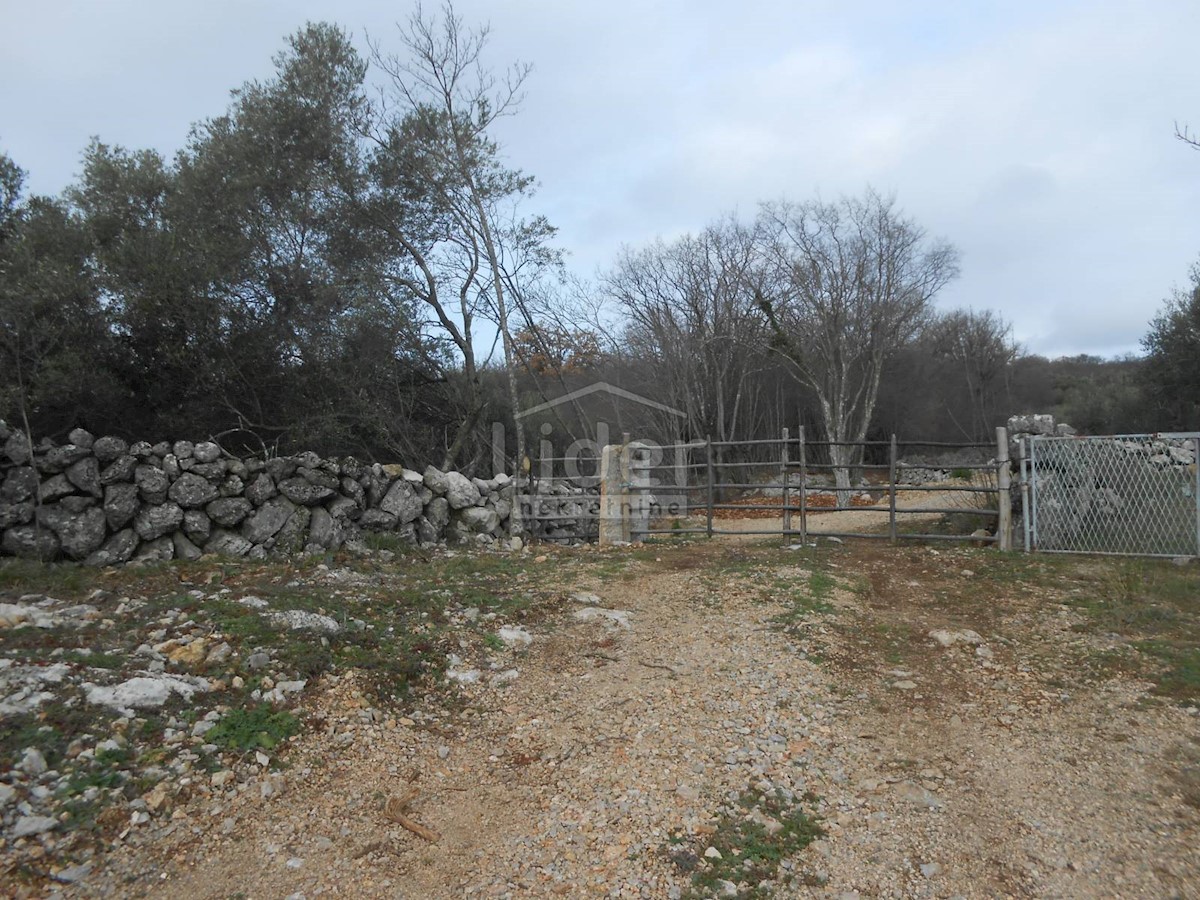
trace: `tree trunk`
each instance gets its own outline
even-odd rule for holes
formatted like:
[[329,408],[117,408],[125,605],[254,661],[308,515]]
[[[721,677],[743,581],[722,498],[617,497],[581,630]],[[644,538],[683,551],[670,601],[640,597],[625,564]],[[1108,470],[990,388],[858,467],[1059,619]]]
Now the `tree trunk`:
[[[520,398],[517,380],[515,353],[508,323],[507,305],[505,299],[499,261],[488,216],[474,184],[474,179],[468,174],[468,184],[479,221],[481,233],[492,274],[493,287],[496,299],[499,326],[505,358],[508,388],[513,412],[513,422],[516,433],[516,457],[515,474],[519,479],[519,473],[523,471],[526,454],[525,436],[520,418]],[[525,531],[519,498],[514,497],[509,522],[509,531],[512,536],[519,536]]]

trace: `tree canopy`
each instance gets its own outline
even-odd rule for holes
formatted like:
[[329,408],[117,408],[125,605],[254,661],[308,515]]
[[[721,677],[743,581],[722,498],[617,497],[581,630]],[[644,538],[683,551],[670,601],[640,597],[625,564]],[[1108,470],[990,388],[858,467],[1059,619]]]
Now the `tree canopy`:
[[[536,181],[504,158],[494,123],[518,111],[531,68],[487,66],[488,29],[469,27],[449,7],[399,23],[393,47],[373,39],[362,53],[336,24],[311,23],[285,40],[269,77],[234,89],[224,114],[197,123],[175,155],[93,141],[84,150],[79,180],[57,197],[29,195],[18,163],[0,151],[0,414],[33,434],[60,437],[76,425],[133,438],[215,437],[241,450],[304,449],[469,468],[490,459],[491,423],[595,381],[607,381],[684,412],[686,436],[737,442],[804,425],[829,441],[843,488],[854,461],[835,447],[892,432],[938,440],[983,440],[1014,411],[1046,411],[1092,432],[1200,428],[1200,263],[1149,326],[1142,358],[1049,360],[1023,354],[1001,312],[938,310],[934,300],[959,269],[953,245],[930,237],[892,198],[870,191],[836,200],[774,201],[748,221],[726,214],[691,234],[624,249],[594,281],[566,281],[553,226],[531,206]],[[524,432],[510,428],[509,464],[522,456]],[[573,428],[591,434],[582,409]]]
[[1150,324],[1149,330],[1142,342],[1147,357],[1143,374],[1145,387],[1151,398],[1162,421],[1162,428],[1200,430],[1200,260],[1192,266],[1189,275],[1190,289],[1176,290]]

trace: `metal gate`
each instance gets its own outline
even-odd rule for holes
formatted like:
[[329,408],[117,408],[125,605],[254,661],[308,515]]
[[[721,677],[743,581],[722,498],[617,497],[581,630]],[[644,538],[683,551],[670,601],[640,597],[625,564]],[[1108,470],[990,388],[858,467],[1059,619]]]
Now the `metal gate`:
[[1200,477],[1196,465],[1200,433],[1173,433],[1086,437],[1031,436],[1021,441],[1020,480],[1024,508],[1031,513],[1022,517],[1025,549],[1046,552],[1115,554],[1153,556],[1200,556]]
[[[997,428],[997,442],[950,443],[919,441],[884,441],[838,442],[806,440],[803,427],[795,437],[785,427],[780,438],[739,441],[703,441],[653,447],[653,453],[645,453],[641,444],[633,444],[631,465],[636,482],[625,487],[631,493],[635,522],[631,530],[634,538],[659,535],[776,535],[803,542],[816,537],[955,541],[996,544],[1000,549],[1011,550],[1010,487],[1007,431]],[[904,473],[927,471],[927,466],[907,467],[900,461],[900,448],[921,448],[944,452],[971,452],[978,462],[959,461],[947,466],[957,473],[953,483],[932,484]],[[977,525],[962,533],[924,533],[904,525],[905,521],[923,521],[931,514],[979,519],[991,525],[984,537]],[[854,461],[840,467],[858,473],[855,487],[835,487],[831,451],[835,446],[856,449],[860,458],[872,454],[879,462]],[[873,514],[874,522],[851,531],[838,528],[836,515],[826,520],[826,514],[848,511]],[[912,495],[931,497],[928,502],[912,500]]]

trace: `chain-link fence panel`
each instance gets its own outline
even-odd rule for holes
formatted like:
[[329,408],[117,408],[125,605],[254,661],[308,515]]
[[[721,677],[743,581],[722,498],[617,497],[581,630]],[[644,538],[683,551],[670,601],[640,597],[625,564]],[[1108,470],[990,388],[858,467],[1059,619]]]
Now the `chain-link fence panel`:
[[1107,553],[1137,555],[1200,556],[1200,487],[1196,466],[1199,434],[1190,433],[1093,437],[1032,437],[1029,441],[1026,478],[1032,503],[1031,529],[1034,549],[1040,551]]

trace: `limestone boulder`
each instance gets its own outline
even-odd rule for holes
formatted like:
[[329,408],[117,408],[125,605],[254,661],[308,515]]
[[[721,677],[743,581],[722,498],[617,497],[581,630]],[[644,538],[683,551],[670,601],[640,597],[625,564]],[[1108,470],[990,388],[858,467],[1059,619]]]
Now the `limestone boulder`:
[[223,529],[214,529],[212,536],[204,546],[204,552],[233,557],[243,557],[247,555],[253,546],[250,541],[234,532]]
[[277,495],[278,491],[272,478],[267,472],[260,472],[251,481],[245,492],[246,499],[250,500],[255,506],[261,506],[268,500]]
[[254,511],[254,505],[244,497],[225,497],[214,500],[206,505],[205,510],[210,519],[221,527],[232,527],[241,522]]
[[318,504],[332,497],[336,491],[323,485],[314,484],[298,476],[279,481],[278,489],[287,499],[296,504],[309,506]]
[[134,517],[140,506],[138,487],[133,484],[125,483],[109,484],[105,489],[103,509],[110,529],[115,531],[124,528]]
[[140,494],[147,503],[154,504],[162,504],[167,498],[167,494],[170,484],[165,473],[159,467],[147,464],[138,464],[134,472],[134,479]]
[[449,472],[444,475],[446,488],[444,492],[447,502],[452,509],[463,509],[477,505],[481,498],[480,491],[470,479],[458,472]]
[[39,485],[39,476],[34,468],[26,466],[11,468],[5,475],[2,486],[0,486],[0,500],[12,503],[17,503],[33,499],[37,492]]
[[128,452],[129,446],[128,442],[121,438],[113,436],[105,436],[96,440],[92,447],[93,454],[101,464],[111,463]]
[[93,507],[77,512],[62,504],[55,506],[43,507],[41,519],[58,537],[62,551],[69,557],[76,560],[83,560],[103,545],[107,530],[106,516],[102,509]]
[[392,484],[380,505],[380,509],[395,516],[400,523],[407,523],[413,521],[420,516],[423,510],[421,499],[413,485],[405,479],[398,479]]
[[285,497],[275,497],[265,503],[242,523],[242,534],[245,539],[255,544],[262,543],[276,535],[288,520],[295,508],[295,504]]
[[60,551],[60,544],[56,535],[48,528],[31,525],[23,525],[7,529],[0,540],[0,548],[4,554],[29,559],[48,561],[54,559]]
[[171,485],[168,491],[168,498],[186,509],[193,509],[202,507],[219,497],[219,490],[206,479],[192,472],[187,472],[180,475]]
[[457,515],[463,524],[474,533],[483,534],[493,533],[499,528],[500,518],[494,509],[483,507],[470,507],[461,510]]
[[212,521],[204,511],[198,510],[186,510],[184,514],[183,533],[189,540],[199,546],[203,546],[211,536],[212,528]]
[[131,559],[139,543],[136,532],[130,527],[117,532],[107,539],[100,549],[90,554],[85,561],[85,565],[94,566],[103,566],[114,565],[126,562]]
[[134,481],[137,459],[131,455],[127,454],[120,456],[105,467],[100,474],[100,481],[102,485],[124,482],[130,482]]
[[221,453],[220,447],[215,443],[207,441],[193,445],[192,456],[200,463],[204,464],[213,463],[220,459]]
[[174,502],[169,502],[145,507],[136,514],[134,521],[134,527],[140,537],[145,541],[153,541],[177,529],[182,525],[184,513],[182,508]]

